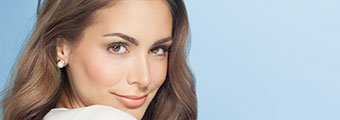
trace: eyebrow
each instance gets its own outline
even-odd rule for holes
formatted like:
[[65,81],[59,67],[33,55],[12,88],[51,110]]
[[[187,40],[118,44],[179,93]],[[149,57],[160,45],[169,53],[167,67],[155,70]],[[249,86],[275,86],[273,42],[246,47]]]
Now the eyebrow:
[[[103,35],[103,37],[114,36],[120,37],[121,38],[127,41],[132,43],[133,44],[137,46],[139,45],[139,42],[134,38],[125,34],[121,33],[111,33]],[[164,43],[165,43],[172,40],[172,38],[173,37],[169,36],[168,37],[157,40],[153,45],[153,46],[158,45]]]

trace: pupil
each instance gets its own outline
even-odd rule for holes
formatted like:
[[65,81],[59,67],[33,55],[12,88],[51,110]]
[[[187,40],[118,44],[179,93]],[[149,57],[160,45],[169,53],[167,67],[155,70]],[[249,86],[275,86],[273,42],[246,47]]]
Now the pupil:
[[119,51],[120,46],[116,45],[114,47],[113,45],[113,49],[115,52]]
[[159,49],[155,49],[154,52],[154,53],[158,53]]

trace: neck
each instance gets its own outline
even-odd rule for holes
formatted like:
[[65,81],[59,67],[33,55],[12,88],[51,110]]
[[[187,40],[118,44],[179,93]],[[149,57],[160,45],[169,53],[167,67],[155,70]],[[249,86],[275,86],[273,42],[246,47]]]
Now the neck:
[[61,95],[56,105],[56,108],[66,108],[70,109],[84,107],[87,105],[83,104],[84,103],[79,99],[80,98],[72,94],[67,94],[64,90],[61,94]]

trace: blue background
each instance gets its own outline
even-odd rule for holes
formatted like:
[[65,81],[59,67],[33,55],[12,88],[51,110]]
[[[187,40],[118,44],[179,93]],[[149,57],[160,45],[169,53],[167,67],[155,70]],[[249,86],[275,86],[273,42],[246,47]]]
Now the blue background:
[[[219,119],[228,120],[340,120],[340,1],[336,0],[208,0],[186,0],[191,26],[191,32],[192,40],[189,60],[194,73],[197,79],[197,85],[199,116],[199,120],[215,120]],[[2,0],[0,6],[0,87],[4,88],[11,67],[16,59],[25,39],[30,32],[35,19],[36,0],[14,0],[8,1]]]

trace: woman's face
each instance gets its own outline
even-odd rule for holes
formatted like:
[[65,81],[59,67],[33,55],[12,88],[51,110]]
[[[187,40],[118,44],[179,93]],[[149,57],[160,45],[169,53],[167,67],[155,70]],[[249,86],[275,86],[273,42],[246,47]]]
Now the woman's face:
[[98,104],[111,106],[131,114],[137,118],[141,119],[149,104],[164,81],[167,73],[168,55],[167,51],[172,43],[171,35],[172,29],[172,17],[166,2],[159,0],[124,0],[116,3],[111,7],[103,9],[97,11],[93,17],[93,23],[84,30],[79,42],[75,45],[64,44],[64,46],[69,46],[71,52],[67,55],[67,51],[58,50],[58,57],[61,53],[61,58],[68,63],[67,70],[72,88],[76,95],[77,103],[81,105],[80,107]]

